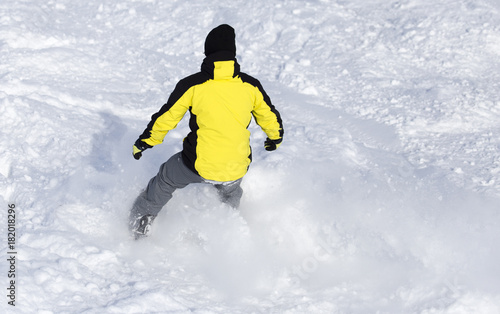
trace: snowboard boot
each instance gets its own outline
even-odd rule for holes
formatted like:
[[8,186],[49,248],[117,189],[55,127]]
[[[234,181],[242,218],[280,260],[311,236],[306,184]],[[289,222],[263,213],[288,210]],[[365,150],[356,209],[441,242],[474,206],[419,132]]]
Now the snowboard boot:
[[155,218],[155,216],[151,215],[145,215],[141,217],[138,217],[130,222],[130,229],[135,240],[148,236],[150,232],[151,226]]

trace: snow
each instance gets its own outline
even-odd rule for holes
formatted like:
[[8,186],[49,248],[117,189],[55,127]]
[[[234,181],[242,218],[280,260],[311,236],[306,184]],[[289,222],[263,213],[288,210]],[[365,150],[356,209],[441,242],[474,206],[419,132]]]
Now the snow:
[[[3,313],[500,313],[500,233],[500,86],[500,3],[495,0],[430,0],[206,1],[133,1],[5,0],[0,5],[0,182],[1,232],[7,245],[7,205],[16,205],[16,307],[9,305],[6,296],[0,304]],[[188,128],[185,120],[167,136],[164,144],[144,153],[140,161],[133,160],[130,148],[153,114],[160,108],[179,79],[200,69],[205,36],[213,27],[226,22],[236,29],[238,59],[244,71],[259,78],[283,117],[286,131],[283,145],[273,154],[262,149],[265,136],[255,124],[251,125],[254,162],[243,182],[244,194],[239,212],[220,204],[212,187],[197,184],[178,191],[156,220],[151,238],[134,243],[128,235],[125,222],[133,200],[167,158],[179,150]],[[8,247],[1,250],[1,286],[8,289]]]

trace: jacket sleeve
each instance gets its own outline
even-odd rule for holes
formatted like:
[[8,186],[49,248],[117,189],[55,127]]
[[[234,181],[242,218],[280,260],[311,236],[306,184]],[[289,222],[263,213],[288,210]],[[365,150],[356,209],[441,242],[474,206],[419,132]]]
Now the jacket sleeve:
[[168,131],[174,129],[181,120],[191,105],[192,95],[193,90],[190,86],[185,84],[181,81],[179,82],[166,103],[157,113],[153,114],[150,122],[147,127],[139,138],[140,139],[149,145],[154,146],[162,143]]
[[252,113],[257,123],[271,140],[279,140],[283,138],[284,131],[282,121],[280,114],[274,106],[273,106],[269,97],[259,82],[257,81],[254,83],[257,90],[256,95],[256,99]]

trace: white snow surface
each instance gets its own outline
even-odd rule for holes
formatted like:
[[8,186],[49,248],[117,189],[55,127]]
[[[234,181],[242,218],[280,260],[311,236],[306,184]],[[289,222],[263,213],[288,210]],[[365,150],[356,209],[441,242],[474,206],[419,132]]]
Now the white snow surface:
[[[2,237],[0,279],[2,313],[488,313],[500,313],[500,4],[497,0],[309,0],[263,1],[57,0],[2,0],[0,7],[0,231]],[[139,162],[132,158],[132,144],[169,95],[178,80],[200,70],[205,35],[222,22],[234,26],[237,36],[237,57],[244,71],[259,79],[282,115],[286,134],[282,146],[272,154],[262,149],[265,135],[255,123],[250,126],[254,160],[243,182],[244,194],[240,210],[234,211],[220,204],[211,185],[193,185],[178,191],[157,217],[151,238],[133,242],[126,227],[130,205],[165,160],[180,150],[188,128],[186,118],[167,136],[163,144],[147,151]],[[8,305],[7,212],[9,203],[16,205],[16,307]]]

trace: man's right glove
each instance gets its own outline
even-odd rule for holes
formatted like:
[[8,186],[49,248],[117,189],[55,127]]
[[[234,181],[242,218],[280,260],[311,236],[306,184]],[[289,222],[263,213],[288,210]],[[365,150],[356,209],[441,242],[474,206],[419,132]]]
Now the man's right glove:
[[146,143],[140,139],[138,139],[133,146],[133,155],[136,160],[139,160],[142,156],[142,152],[147,149],[150,148],[154,147]]
[[282,142],[282,138],[276,140],[272,140],[268,138],[267,138],[264,144],[265,149],[268,151],[273,151],[275,150],[280,146]]

